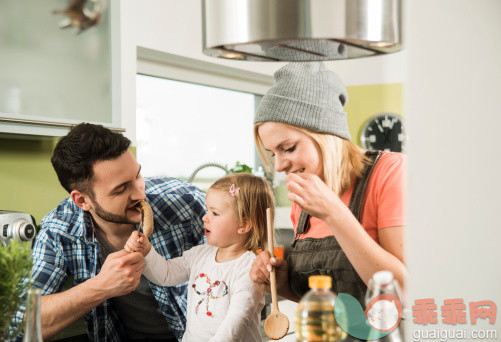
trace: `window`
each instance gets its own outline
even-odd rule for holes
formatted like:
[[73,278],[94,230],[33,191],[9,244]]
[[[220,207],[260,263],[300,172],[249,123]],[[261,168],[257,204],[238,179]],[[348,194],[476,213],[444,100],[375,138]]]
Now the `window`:
[[[259,97],[253,94],[194,84],[138,74],[136,78],[137,98],[136,134],[137,138],[137,158],[142,167],[142,176],[169,176],[188,180],[196,169],[205,163],[216,163],[231,169],[238,162],[254,167],[256,160],[255,147],[253,135],[253,120],[255,108],[255,102]],[[226,174],[222,169],[215,167],[206,167],[198,172],[194,181],[196,185],[205,190],[217,179]]]

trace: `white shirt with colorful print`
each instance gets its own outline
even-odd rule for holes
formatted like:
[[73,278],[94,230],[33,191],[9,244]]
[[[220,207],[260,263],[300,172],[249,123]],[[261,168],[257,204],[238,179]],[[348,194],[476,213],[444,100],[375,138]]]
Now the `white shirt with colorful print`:
[[164,286],[173,286],[189,281],[187,300],[187,326],[182,341],[190,342],[209,341],[262,341],[259,330],[260,318],[260,313],[264,305],[264,294],[250,279],[249,272],[252,264],[256,258],[255,254],[249,251],[232,261],[221,263],[216,262],[217,247],[205,244],[194,247],[184,252],[182,256],[174,259],[166,260],[152,248],[145,258],[144,275],[153,283]]

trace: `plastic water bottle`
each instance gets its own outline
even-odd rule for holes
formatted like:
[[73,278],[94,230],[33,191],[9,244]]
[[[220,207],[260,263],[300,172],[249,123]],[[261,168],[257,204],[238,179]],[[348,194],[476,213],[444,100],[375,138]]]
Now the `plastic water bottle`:
[[[399,314],[401,318],[403,305],[400,301],[401,295],[398,283],[394,280],[393,275],[390,271],[380,271],[375,273],[369,282],[365,298],[366,309],[367,318],[370,324],[380,330],[387,331],[395,326],[399,321]],[[399,324],[391,333],[375,341],[399,342],[403,341],[403,331]],[[390,295],[388,296],[380,296],[382,295]]]
[[309,283],[310,290],[303,296],[296,309],[295,322],[295,331],[296,341],[337,341],[345,338],[348,335],[341,329],[336,321],[334,314],[334,303],[337,297],[330,289],[332,280],[330,276],[309,276]]
[[38,288],[30,288],[27,293],[27,303],[26,320],[23,339],[23,342],[43,342],[42,330],[41,317],[41,290]]

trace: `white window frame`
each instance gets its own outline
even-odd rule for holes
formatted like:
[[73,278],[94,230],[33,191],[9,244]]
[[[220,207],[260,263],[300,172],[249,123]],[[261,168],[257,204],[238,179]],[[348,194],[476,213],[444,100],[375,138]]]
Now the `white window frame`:
[[263,95],[270,89],[273,84],[273,77],[271,76],[240,69],[223,65],[172,54],[138,46],[137,49],[137,73],[145,75],[203,85],[244,92],[259,95]]
[[[137,74],[150,76],[208,86],[254,94],[255,98],[256,109],[262,97],[271,87],[274,81],[272,76],[267,75],[209,62],[195,59],[151,49],[145,47],[137,46]],[[253,170],[263,165],[260,156],[255,148],[255,165],[252,166]]]

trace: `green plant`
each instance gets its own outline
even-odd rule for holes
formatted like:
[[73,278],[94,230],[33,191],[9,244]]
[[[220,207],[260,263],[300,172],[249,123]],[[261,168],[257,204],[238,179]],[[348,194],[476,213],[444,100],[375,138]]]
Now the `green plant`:
[[235,166],[234,167],[229,169],[229,172],[232,173],[244,173],[244,172],[248,173],[252,173],[252,168],[245,164],[241,164],[241,163],[237,161]]
[[8,245],[4,246],[0,246],[0,341],[17,335],[21,327],[20,323],[15,326],[13,331],[9,331],[9,326],[22,301],[22,296],[28,289],[31,285],[29,278],[32,265],[30,243],[20,242],[16,240],[12,239]]

